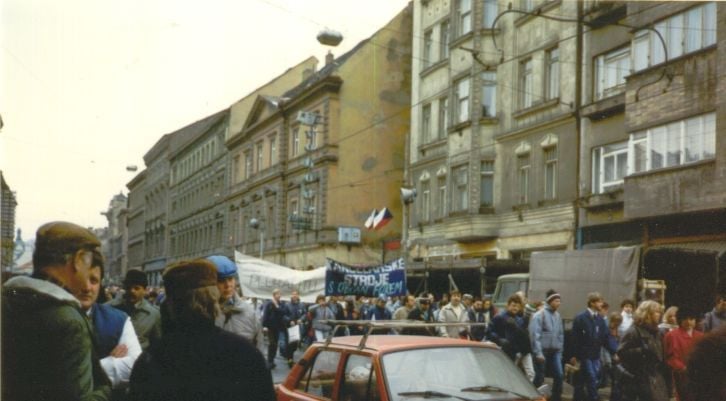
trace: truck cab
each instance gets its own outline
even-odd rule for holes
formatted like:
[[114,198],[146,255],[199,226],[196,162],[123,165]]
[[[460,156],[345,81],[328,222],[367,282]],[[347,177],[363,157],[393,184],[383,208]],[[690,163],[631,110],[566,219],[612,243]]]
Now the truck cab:
[[492,302],[497,309],[501,310],[506,307],[508,298],[517,291],[522,291],[526,294],[528,294],[529,286],[529,279],[530,275],[527,273],[518,273],[514,274],[507,274],[499,276],[494,294],[492,300]]

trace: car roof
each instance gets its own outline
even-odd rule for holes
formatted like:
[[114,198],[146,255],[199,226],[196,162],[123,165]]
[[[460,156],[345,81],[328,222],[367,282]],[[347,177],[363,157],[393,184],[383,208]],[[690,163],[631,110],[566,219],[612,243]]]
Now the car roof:
[[[429,348],[459,346],[490,348],[494,349],[497,346],[492,343],[479,342],[457,339],[439,337],[406,335],[369,335],[365,342],[365,349],[384,353],[394,351],[421,348]],[[363,336],[345,336],[343,337],[334,337],[329,345],[348,347],[358,349]],[[325,342],[315,343],[324,348]]]

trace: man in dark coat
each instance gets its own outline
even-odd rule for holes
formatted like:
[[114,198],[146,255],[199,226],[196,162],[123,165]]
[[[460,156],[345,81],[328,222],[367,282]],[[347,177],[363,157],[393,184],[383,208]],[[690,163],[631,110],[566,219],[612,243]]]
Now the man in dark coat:
[[[588,294],[587,309],[576,316],[573,322],[572,331],[573,351],[574,355],[569,362],[573,365],[580,364],[579,377],[575,386],[574,399],[580,401],[588,400],[593,401],[598,400],[598,392],[601,363],[600,365],[601,350],[604,346],[610,348],[608,327],[600,312],[603,302],[602,296],[596,292]],[[615,349],[609,349],[609,353],[615,353]]]
[[150,348],[141,355],[134,367],[131,377],[129,398],[135,401],[142,400],[155,401],[170,400],[177,401],[222,400],[273,401],[275,397],[271,376],[265,365],[264,357],[248,340],[236,334],[225,331],[215,325],[215,318],[219,310],[218,303],[217,270],[210,261],[203,259],[181,261],[168,267],[163,277],[168,296],[162,305],[163,336],[160,341],[152,344]]
[[17,401],[52,401],[105,400],[110,397],[110,381],[103,372],[93,350],[92,331],[89,322],[81,310],[79,301],[72,295],[87,285],[91,269],[93,253],[99,249],[100,243],[93,233],[83,227],[67,222],[51,222],[40,227],[37,232],[33,262],[34,269],[32,277],[16,277],[7,281],[2,291],[2,399]]
[[470,333],[472,340],[478,341],[482,341],[485,339],[487,326],[490,322],[489,312],[483,308],[483,301],[480,299],[476,299],[468,312],[470,322],[475,323],[486,324],[481,326],[471,326]]
[[487,330],[487,338],[501,347],[503,352],[509,356],[517,365],[520,365],[530,381],[534,380],[534,371],[531,362],[531,357],[532,349],[526,320],[522,313],[524,307],[522,298],[516,294],[514,294],[508,298],[506,309],[492,319]]
[[[417,305],[408,315],[407,319],[422,323],[434,323],[433,311],[431,310],[429,298],[419,298],[417,301]],[[416,328],[407,328],[403,330],[403,334],[413,335],[434,336],[436,335],[436,330],[432,327],[418,327]]]
[[281,300],[281,291],[278,289],[274,289],[272,295],[272,299],[265,303],[263,311],[263,325],[267,330],[268,343],[267,358],[268,368],[271,369],[275,368],[274,360],[277,353],[278,343],[283,332],[286,334],[285,313],[285,308]]

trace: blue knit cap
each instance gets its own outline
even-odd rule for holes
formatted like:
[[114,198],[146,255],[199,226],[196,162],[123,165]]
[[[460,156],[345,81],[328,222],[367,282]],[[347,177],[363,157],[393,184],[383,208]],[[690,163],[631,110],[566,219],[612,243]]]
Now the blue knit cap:
[[227,257],[223,255],[213,255],[205,258],[214,264],[217,270],[218,280],[222,280],[230,277],[234,277],[237,273],[237,267],[235,263]]

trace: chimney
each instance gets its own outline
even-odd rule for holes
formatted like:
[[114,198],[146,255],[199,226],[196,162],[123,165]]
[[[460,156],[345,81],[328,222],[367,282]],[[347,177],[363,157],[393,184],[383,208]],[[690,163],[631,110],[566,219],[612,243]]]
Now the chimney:
[[328,51],[328,52],[325,57],[325,64],[326,66],[330,64],[334,61],[335,58],[331,51]]

